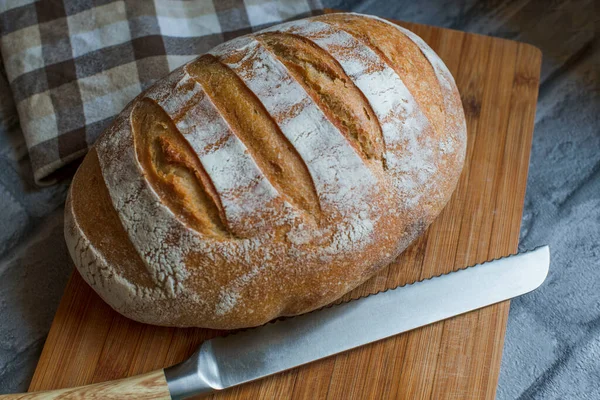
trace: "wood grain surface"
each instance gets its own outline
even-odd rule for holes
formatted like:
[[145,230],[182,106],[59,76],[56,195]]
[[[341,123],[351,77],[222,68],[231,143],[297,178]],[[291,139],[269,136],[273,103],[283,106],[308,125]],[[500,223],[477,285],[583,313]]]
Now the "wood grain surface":
[[18,394],[0,395],[0,400],[26,400],[91,399],[114,400],[128,399],[137,400],[167,400],[171,399],[169,390],[163,370],[162,369],[130,377],[111,381],[96,383],[84,386]]
[[[398,22],[419,35],[441,56],[455,77],[464,105],[468,128],[468,146],[466,164],[457,189],[448,205],[427,232],[402,254],[395,263],[343,298],[347,300],[429,277],[516,252],[525,192],[542,53],[531,45],[445,29]],[[219,399],[382,399],[391,398],[414,399],[493,399],[496,391],[509,303],[505,302],[435,324],[215,395]],[[162,368],[181,361],[191,354],[201,342],[223,332],[200,329],[174,329],[141,324],[124,318],[107,306],[75,271],[69,282],[55,318],[30,387],[30,391],[70,387],[122,378]]]

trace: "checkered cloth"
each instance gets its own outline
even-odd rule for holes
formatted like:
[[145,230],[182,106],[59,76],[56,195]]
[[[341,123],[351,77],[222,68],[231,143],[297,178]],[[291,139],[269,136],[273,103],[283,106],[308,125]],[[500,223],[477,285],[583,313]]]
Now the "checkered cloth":
[[221,0],[207,1],[125,0],[121,1],[91,0],[0,0],[0,40],[2,57],[30,155],[35,179],[38,184],[51,184],[55,172],[71,161],[81,158],[108,124],[136,95],[180,65],[196,57],[221,42],[282,21],[321,13],[320,0]]

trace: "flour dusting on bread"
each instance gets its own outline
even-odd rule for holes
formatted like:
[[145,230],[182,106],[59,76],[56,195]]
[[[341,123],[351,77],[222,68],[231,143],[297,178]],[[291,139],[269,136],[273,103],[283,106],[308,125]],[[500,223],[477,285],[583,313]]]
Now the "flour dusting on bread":
[[[331,54],[341,66],[368,100],[378,119],[382,129],[386,151],[384,155],[389,172],[395,175],[392,181],[398,191],[399,207],[405,205],[411,207],[418,201],[423,192],[415,189],[418,184],[422,184],[434,170],[433,164],[434,152],[430,151],[430,143],[418,140],[424,131],[432,129],[429,122],[400,78],[374,51],[348,33],[320,21],[301,20],[287,23],[277,27],[267,29],[267,31],[285,31],[308,38]],[[406,151],[412,156],[407,158]]]
[[[81,188],[89,178],[100,180],[116,226],[111,228],[131,243],[118,254],[108,254],[118,235],[105,232],[103,247],[91,240],[91,225],[93,210],[67,205],[65,234],[71,254],[84,279],[115,309],[138,321],[173,326],[197,326],[229,329],[259,325],[279,316],[303,313],[333,301],[391,262],[440,212],[455,187],[464,159],[466,136],[464,116],[454,80],[440,58],[416,35],[392,24],[354,13],[335,16],[320,16],[280,25],[218,45],[209,53],[181,67],[137,97],[101,136],[91,157],[97,157],[95,165],[86,159],[85,173],[77,173],[72,187]],[[379,45],[387,43],[386,33],[400,33],[412,40],[404,45],[413,49],[407,63],[427,63],[429,72],[414,76],[397,68]],[[295,53],[286,58],[286,46],[309,50],[310,56],[298,58]],[[364,36],[365,21],[379,23],[371,39]],[[434,92],[430,95],[414,85],[420,80]],[[126,272],[115,260],[131,266]]]

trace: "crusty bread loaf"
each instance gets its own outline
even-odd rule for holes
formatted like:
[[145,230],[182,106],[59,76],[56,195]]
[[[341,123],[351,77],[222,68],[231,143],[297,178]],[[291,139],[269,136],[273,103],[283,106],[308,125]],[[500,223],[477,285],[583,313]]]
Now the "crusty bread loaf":
[[452,76],[437,55],[417,35],[381,19],[356,14],[333,14],[287,23],[228,42],[176,70],[135,99],[114,121],[84,160],[73,181],[66,206],[65,235],[72,258],[83,278],[116,310],[133,319],[151,324],[232,329],[262,324],[278,316],[300,314],[332,302],[393,261],[437,216],[455,188],[465,157],[466,131],[461,101]]

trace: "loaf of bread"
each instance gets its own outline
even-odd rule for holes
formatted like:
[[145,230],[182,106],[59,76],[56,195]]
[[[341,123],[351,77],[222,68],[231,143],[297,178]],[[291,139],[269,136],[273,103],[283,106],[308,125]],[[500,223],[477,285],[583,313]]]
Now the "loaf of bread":
[[84,280],[113,308],[127,317],[150,324],[231,329],[259,325],[279,316],[304,313],[334,301],[392,262],[437,216],[451,196],[463,166],[466,144],[466,127],[461,101],[453,78],[439,57],[416,35],[387,21],[359,14],[332,14],[282,24],[223,44],[178,69],[134,99],[103,134],[80,166],[70,189],[65,216],[65,234],[71,256]]

